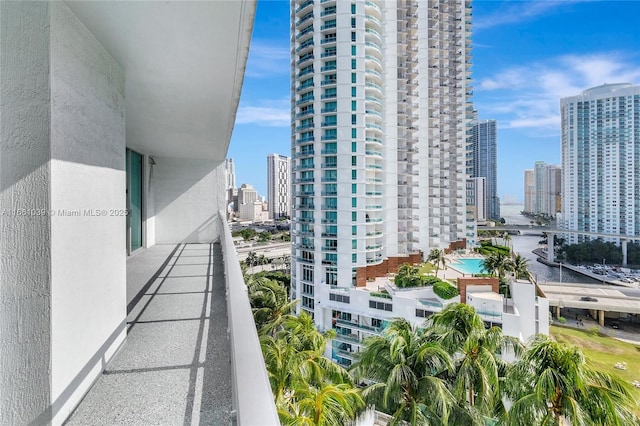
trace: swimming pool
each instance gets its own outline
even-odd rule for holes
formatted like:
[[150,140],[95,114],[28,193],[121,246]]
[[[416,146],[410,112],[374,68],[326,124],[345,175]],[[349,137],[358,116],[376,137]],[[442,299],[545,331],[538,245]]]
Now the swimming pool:
[[485,260],[481,258],[459,258],[457,259],[451,260],[448,266],[462,273],[467,274],[480,274],[487,273],[482,266],[482,262]]

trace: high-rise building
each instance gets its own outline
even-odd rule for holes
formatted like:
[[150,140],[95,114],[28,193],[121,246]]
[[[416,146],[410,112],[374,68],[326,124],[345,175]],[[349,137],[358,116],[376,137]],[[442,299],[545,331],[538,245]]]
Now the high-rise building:
[[270,154],[267,158],[267,181],[268,189],[267,196],[269,207],[269,219],[277,219],[281,217],[290,217],[291,213],[291,186],[290,177],[291,173],[290,166],[290,159],[285,156],[277,154]]
[[497,193],[497,141],[496,120],[480,120],[473,123],[470,139],[470,147],[472,155],[472,160],[470,173],[470,177],[485,177],[486,191],[484,192],[487,218],[494,219],[500,218],[500,205]]
[[470,58],[471,5],[469,0],[401,0],[394,2],[378,0],[335,1],[294,0],[291,9],[293,195],[292,222],[293,259],[292,263],[293,297],[302,299],[302,309],[314,314],[321,329],[332,316],[314,296],[314,288],[324,284],[345,288],[364,285],[367,278],[385,273],[408,259],[409,254],[420,256],[434,248],[445,248],[453,241],[465,239],[466,233],[466,136],[471,117]]
[[486,189],[486,177],[474,177],[467,180],[467,206],[473,206],[476,222],[486,222],[487,218]]
[[546,169],[546,181],[544,205],[543,206],[543,212],[550,216],[556,216],[561,210],[561,202],[562,168],[557,165],[548,165]]
[[560,212],[561,206],[561,190],[562,170],[560,166],[556,165],[549,165],[542,161],[537,161],[532,170],[525,170],[525,211],[537,214],[543,214],[554,217]]
[[227,158],[225,161],[225,174],[226,190],[236,188],[235,166],[232,158]]
[[535,212],[535,173],[533,169],[528,169],[524,171],[524,212]]
[[[241,219],[250,220],[246,213],[247,211],[245,206],[250,206],[251,211],[253,211],[253,205],[258,199],[258,194],[251,184],[244,184],[238,189],[237,198],[237,206],[236,211],[238,212]],[[243,217],[243,212],[245,213]]]
[[[640,86],[623,83],[602,85],[584,91],[579,95],[561,99],[562,132],[561,136],[563,180],[562,185],[562,224],[563,229],[621,235],[640,235]],[[581,241],[586,237],[569,235],[569,242]]]

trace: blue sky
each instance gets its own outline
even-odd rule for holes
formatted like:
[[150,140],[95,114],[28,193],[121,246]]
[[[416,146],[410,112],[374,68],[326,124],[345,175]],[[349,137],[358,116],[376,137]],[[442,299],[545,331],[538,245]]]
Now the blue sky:
[[[560,164],[560,141],[559,98],[572,96],[587,88],[606,83],[628,82],[640,85],[640,0],[614,1],[565,0],[525,1],[493,1],[475,0],[473,4],[473,67],[474,105],[481,119],[496,119],[498,123],[498,193],[503,199],[508,195],[523,200],[523,171],[538,161]],[[228,155],[235,162],[237,184],[250,183],[262,194],[266,196],[266,156],[271,152],[290,156],[289,1],[259,0],[242,95]]]

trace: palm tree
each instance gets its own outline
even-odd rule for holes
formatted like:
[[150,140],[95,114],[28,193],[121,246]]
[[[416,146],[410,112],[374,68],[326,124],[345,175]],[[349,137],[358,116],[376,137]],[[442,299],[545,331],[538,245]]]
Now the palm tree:
[[250,276],[248,280],[249,296],[250,302],[254,316],[254,320],[260,334],[269,334],[273,335],[280,326],[285,317],[292,313],[295,306],[300,300],[290,301],[285,287],[277,281],[261,277]]
[[503,239],[506,245],[510,250],[510,252],[512,248],[511,243],[512,238],[508,232],[505,232],[503,236]]
[[506,365],[497,354],[509,348],[519,355],[522,344],[517,339],[504,336],[499,326],[486,329],[483,321],[472,306],[454,303],[449,305],[440,312],[432,315],[425,324],[428,338],[442,346],[454,359],[455,372],[449,377],[452,392],[459,406],[468,408],[470,417],[484,424],[482,420],[504,417],[505,411],[501,401],[500,382],[506,371]]
[[585,357],[577,347],[564,345],[554,341],[543,335],[538,334],[520,360],[514,363],[507,376],[507,394],[514,402],[509,412],[508,425],[532,424],[567,425],[626,425],[639,424],[640,420],[632,412],[638,405],[626,384],[609,374],[597,371],[586,364]]
[[245,260],[245,263],[250,267],[256,266],[258,263],[258,257],[255,252],[251,251],[249,251]]
[[[282,424],[325,425],[341,424],[345,421],[354,419],[364,408],[364,403],[348,372],[323,355],[327,341],[335,335],[333,329],[326,333],[319,332],[308,313],[302,312],[299,317],[286,316],[275,335],[262,335],[260,339],[266,367],[280,418]],[[339,418],[341,422],[333,422]]]
[[497,275],[500,283],[501,293],[505,295],[505,297],[509,297],[510,294],[508,284],[504,278],[506,273],[513,270],[513,263],[509,257],[500,252],[497,252],[490,254],[483,260],[482,265],[483,269],[493,274]]
[[444,251],[439,249],[432,249],[429,254],[429,255],[427,259],[429,261],[435,262],[434,263],[436,267],[436,272],[435,276],[437,277],[439,269],[440,264],[442,264],[443,269],[445,268],[446,264],[446,260]]
[[504,254],[500,252],[496,252],[488,255],[483,261],[482,264],[483,269],[489,272],[497,275],[499,279],[503,278],[506,273],[513,270],[513,266],[512,262],[510,258]]
[[528,260],[519,254],[517,254],[513,260],[513,271],[518,279],[528,279],[529,275],[528,266]]
[[347,384],[337,384],[323,383],[320,387],[307,386],[300,382],[291,392],[290,398],[278,408],[279,417],[283,425],[310,425],[325,426],[342,425],[356,417],[365,407],[364,402],[357,388]]
[[397,274],[395,278],[395,282],[398,287],[413,287],[419,285],[421,281],[420,273],[418,268],[407,263],[406,263],[399,266]]
[[352,370],[356,378],[376,382],[362,391],[365,401],[392,415],[392,424],[398,424],[402,421],[406,421],[413,425],[434,425],[447,424],[453,402],[453,398],[445,383],[438,375],[451,370],[453,366],[450,356],[437,344],[427,341],[423,335],[405,319],[396,319],[385,328],[380,336],[374,336],[366,340],[364,349],[360,352]]

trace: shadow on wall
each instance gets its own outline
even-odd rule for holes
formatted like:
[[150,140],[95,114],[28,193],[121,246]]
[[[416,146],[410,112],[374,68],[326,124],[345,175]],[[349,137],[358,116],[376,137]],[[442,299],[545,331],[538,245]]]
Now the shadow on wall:
[[155,243],[160,244],[183,242],[187,243],[210,242],[218,238],[218,231],[215,221],[219,210],[224,210],[225,199],[224,186],[224,161],[218,162],[211,160],[190,159],[167,157],[154,157],[156,164],[152,166],[150,178],[149,198],[153,200],[153,205],[149,206],[148,217],[154,217],[155,227]]

